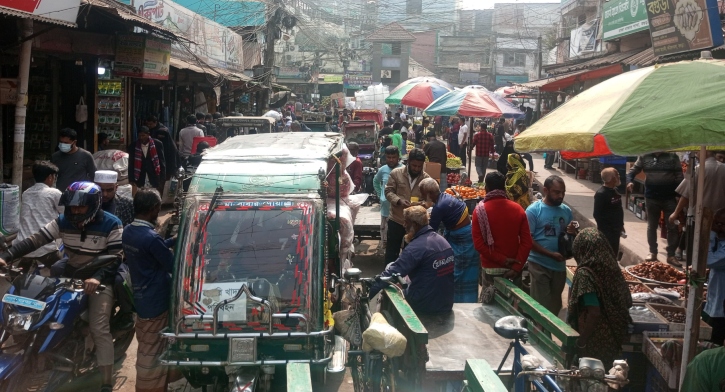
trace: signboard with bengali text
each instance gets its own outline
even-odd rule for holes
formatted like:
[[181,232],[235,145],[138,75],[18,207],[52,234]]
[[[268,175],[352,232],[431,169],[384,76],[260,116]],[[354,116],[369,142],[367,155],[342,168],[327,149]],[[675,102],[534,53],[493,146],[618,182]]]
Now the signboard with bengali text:
[[604,3],[603,14],[603,33],[602,37],[605,41],[619,38],[637,32],[647,30],[649,26],[646,7],[645,0],[611,0]]
[[705,49],[723,44],[723,35],[720,23],[717,0],[646,0],[646,5],[653,48],[655,56]]

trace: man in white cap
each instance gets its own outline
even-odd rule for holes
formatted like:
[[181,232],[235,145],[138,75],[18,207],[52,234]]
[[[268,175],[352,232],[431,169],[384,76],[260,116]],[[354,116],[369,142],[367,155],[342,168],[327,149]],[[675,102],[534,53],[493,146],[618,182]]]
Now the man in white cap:
[[[135,217],[133,203],[132,199],[121,195],[117,193],[117,172],[109,170],[96,170],[94,178],[94,182],[102,189],[102,201],[101,208],[103,211],[114,215],[120,219],[124,227],[132,222]],[[115,320],[114,326],[122,330],[124,330],[133,325],[133,315],[134,305],[126,287],[132,287],[126,282],[130,282],[130,273],[124,260],[120,265],[116,275],[113,288],[115,297],[119,305],[120,311]]]
[[102,189],[102,210],[118,217],[121,221],[124,227],[132,222],[134,218],[133,199],[117,194],[117,172],[109,170],[99,170],[95,172],[94,182]]

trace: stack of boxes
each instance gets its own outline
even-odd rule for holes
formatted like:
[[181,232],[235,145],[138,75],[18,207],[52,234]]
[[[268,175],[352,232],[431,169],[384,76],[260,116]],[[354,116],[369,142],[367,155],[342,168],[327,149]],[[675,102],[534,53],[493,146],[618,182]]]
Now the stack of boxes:
[[645,199],[643,194],[629,194],[627,200],[627,207],[631,212],[635,214],[636,217],[642,220],[646,220],[647,218],[645,206]]

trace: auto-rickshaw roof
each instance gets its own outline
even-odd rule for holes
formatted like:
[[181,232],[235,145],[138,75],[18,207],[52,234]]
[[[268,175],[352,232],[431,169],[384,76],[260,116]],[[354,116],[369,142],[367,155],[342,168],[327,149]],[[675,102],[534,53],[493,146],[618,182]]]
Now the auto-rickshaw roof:
[[343,125],[346,129],[359,128],[368,128],[373,127],[373,129],[376,125],[376,122],[371,120],[359,120],[355,121],[349,122]]
[[236,136],[228,139],[213,148],[206,151],[202,161],[217,160],[241,160],[246,161],[253,160],[271,162],[277,161],[314,160],[325,160],[332,154],[340,151],[343,143],[343,136],[338,133],[281,132],[283,133],[268,133]]
[[214,121],[218,126],[257,126],[261,124],[274,124],[275,122],[274,118],[268,117],[234,116],[229,117],[224,117]]

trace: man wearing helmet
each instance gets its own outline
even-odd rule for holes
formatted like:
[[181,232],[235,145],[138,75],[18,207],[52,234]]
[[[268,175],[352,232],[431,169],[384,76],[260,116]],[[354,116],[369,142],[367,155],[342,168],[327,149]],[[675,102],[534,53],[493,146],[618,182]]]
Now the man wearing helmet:
[[[5,266],[8,262],[23,256],[42,246],[58,239],[63,239],[68,260],[63,275],[69,276],[96,257],[102,255],[120,255],[122,250],[122,230],[121,221],[115,216],[100,209],[102,192],[99,186],[91,182],[75,182],[70,185],[60,198],[60,205],[65,206],[64,214],[53,220],[36,233],[14,245],[6,251],[0,253],[0,266]],[[113,380],[114,347],[110,327],[110,319],[114,301],[112,286],[120,261],[120,256],[118,261],[98,270],[79,273],[80,278],[85,279],[85,291],[89,296],[88,310],[90,331],[96,350],[96,359],[103,378],[102,392],[112,392]],[[106,285],[105,289],[95,294],[100,284]]]

